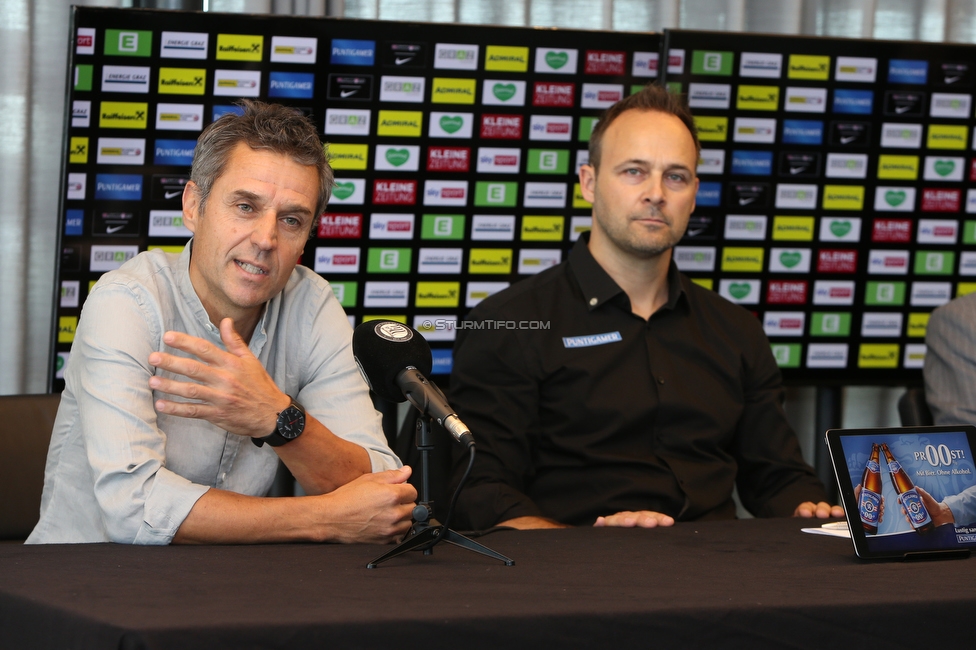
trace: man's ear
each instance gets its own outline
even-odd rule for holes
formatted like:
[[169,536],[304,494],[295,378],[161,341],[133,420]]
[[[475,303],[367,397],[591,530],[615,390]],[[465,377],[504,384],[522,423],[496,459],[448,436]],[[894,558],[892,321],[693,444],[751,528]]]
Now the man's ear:
[[200,210],[200,194],[198,186],[192,181],[188,181],[185,186],[182,199],[183,222],[185,227],[193,233],[197,232],[196,231]]
[[594,201],[594,190],[595,186],[596,170],[592,165],[587,164],[580,166],[579,175],[581,194],[586,201],[592,204]]

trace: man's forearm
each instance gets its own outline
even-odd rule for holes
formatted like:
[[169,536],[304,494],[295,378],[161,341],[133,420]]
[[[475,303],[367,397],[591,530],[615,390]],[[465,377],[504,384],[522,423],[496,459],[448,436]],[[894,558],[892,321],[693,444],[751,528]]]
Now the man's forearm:
[[372,471],[372,464],[368,452],[361,446],[338,437],[314,417],[307,416],[305,432],[295,440],[274,449],[307,494],[322,494],[330,492],[364,474]]

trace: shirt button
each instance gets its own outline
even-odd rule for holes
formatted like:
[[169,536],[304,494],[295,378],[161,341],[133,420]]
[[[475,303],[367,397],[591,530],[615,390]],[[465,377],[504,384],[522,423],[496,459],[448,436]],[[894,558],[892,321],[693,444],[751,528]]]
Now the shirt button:
[[590,306],[594,306],[598,303],[598,299],[596,297],[589,299],[589,304]]
[[658,382],[660,385],[664,385],[665,384],[665,380],[662,378],[658,378]]

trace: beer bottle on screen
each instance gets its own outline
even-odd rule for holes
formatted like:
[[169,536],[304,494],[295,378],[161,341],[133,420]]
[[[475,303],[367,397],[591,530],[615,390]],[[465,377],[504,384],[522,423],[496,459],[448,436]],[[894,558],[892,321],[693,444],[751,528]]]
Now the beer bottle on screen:
[[889,470],[889,475],[912,526],[916,531],[922,533],[934,529],[934,524],[908,474],[892,454],[886,443],[882,443],[882,448]]
[[859,512],[861,521],[866,534],[877,534],[880,513],[882,482],[879,463],[879,445],[875,442],[872,446],[872,451],[863,471],[859,499]]

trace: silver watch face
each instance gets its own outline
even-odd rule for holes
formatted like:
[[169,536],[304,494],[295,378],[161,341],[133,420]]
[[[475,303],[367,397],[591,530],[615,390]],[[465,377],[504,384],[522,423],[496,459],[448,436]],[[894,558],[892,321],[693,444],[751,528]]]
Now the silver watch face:
[[305,425],[305,414],[293,404],[279,413],[277,420],[277,432],[284,438],[290,440],[296,438],[303,432]]

